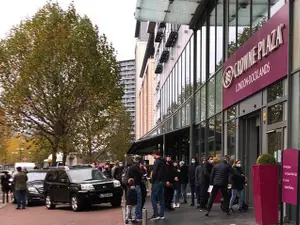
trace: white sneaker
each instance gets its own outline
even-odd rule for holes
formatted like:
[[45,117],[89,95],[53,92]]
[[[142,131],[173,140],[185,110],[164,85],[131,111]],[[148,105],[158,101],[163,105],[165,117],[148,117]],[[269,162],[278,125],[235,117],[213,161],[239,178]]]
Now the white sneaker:
[[165,219],[164,215],[163,217],[160,217],[160,220],[165,220]]
[[180,203],[177,203],[176,207],[179,208],[180,208]]
[[174,202],[172,205],[173,208],[176,208],[177,206]]

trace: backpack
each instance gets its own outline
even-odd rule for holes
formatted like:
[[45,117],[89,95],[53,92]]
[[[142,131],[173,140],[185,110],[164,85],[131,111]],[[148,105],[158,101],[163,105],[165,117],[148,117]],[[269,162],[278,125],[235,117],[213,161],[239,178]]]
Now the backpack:
[[129,168],[131,167],[127,166],[123,169],[121,177],[121,181],[122,185],[126,186],[128,184],[129,174]]

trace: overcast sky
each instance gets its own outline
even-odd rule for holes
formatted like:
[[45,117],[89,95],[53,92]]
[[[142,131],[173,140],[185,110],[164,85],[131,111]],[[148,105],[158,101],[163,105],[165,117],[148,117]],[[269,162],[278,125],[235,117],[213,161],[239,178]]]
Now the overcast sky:
[[[104,33],[113,44],[118,53],[117,58],[120,60],[134,59],[135,37],[134,39],[135,24],[134,13],[136,2],[136,0],[73,0],[74,3],[78,13],[82,15],[86,15],[91,19],[94,24],[98,25],[100,33]],[[30,17],[48,1],[46,0],[0,0],[0,39],[5,37],[5,35],[11,27],[19,23],[23,19]],[[63,8],[67,8],[72,1],[72,0],[55,0],[54,2],[58,2]]]

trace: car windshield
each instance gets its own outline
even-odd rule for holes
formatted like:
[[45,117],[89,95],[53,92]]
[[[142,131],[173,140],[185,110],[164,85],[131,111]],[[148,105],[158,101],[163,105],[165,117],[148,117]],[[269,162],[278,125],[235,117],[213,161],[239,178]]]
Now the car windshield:
[[41,180],[45,180],[45,177],[47,172],[46,171],[44,172],[33,172],[27,173],[28,181],[31,182],[29,181]]
[[98,169],[91,168],[87,168],[85,169],[77,169],[69,170],[69,175],[71,179],[73,182],[77,182],[93,180],[102,180],[106,179],[106,178],[103,173],[98,170]]

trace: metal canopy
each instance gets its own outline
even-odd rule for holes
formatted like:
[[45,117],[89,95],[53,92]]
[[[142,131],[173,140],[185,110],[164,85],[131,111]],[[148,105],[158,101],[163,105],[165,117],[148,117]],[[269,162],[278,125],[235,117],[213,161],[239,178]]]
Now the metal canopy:
[[158,22],[162,22],[175,24],[182,25],[189,25],[191,20],[195,13],[197,8],[204,0],[137,0],[135,15],[136,20],[143,21]]

